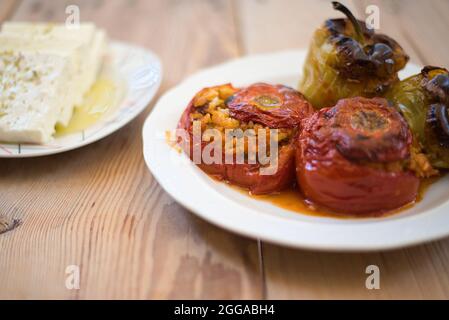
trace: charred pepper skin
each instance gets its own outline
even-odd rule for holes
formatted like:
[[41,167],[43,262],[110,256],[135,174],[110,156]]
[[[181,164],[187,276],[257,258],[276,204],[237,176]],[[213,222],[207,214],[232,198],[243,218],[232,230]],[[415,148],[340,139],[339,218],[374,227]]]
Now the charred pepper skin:
[[[333,108],[323,108],[304,121],[303,128],[297,140],[296,160],[298,185],[307,200],[339,213],[358,214],[374,214],[392,210],[413,202],[416,198],[420,182],[419,178],[401,164],[409,159],[412,137],[405,121],[394,108],[389,106],[386,99],[349,98],[340,100]],[[393,163],[400,163],[398,168],[391,169],[387,167]]]
[[[358,96],[365,97],[371,97],[382,96],[389,87],[399,80],[397,74],[400,70],[404,68],[409,58],[400,45],[394,39],[382,34],[378,34],[367,28],[364,22],[356,20],[344,6],[348,19],[329,19],[314,34],[304,66],[302,78],[299,85],[299,89],[312,104],[315,108],[330,107],[336,104],[339,99]],[[337,5],[337,9],[341,11],[342,5]]]
[[390,100],[400,111],[407,121],[412,132],[422,151],[427,157],[433,167],[443,169],[449,169],[449,73],[447,69],[431,66],[425,66],[419,74],[412,76],[397,83],[390,88],[386,94],[386,98]]

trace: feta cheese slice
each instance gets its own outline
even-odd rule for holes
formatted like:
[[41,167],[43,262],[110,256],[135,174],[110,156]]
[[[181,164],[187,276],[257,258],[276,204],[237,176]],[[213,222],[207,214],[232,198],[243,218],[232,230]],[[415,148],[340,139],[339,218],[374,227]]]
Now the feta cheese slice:
[[[75,91],[75,98],[74,105],[80,104],[85,94],[92,86],[95,81],[102,64],[103,57],[106,47],[106,35],[104,31],[96,28],[94,24],[90,23],[82,23],[76,28],[69,28],[63,25],[44,23],[12,22],[5,22],[2,27],[1,35],[18,37],[27,41],[38,42],[42,44],[56,43],[51,47],[63,49],[68,45],[75,50],[79,51],[79,59],[75,61],[77,72],[79,78],[75,80],[79,87]],[[65,127],[68,123],[73,113],[73,105],[61,108],[61,113],[58,119],[58,123]],[[45,45],[40,45],[41,49],[45,49]]]
[[57,123],[67,125],[72,115],[74,106],[82,102],[83,97],[95,81],[101,65],[106,43],[106,37],[104,32],[96,29],[93,24],[83,24],[77,29],[69,29],[62,25],[19,23],[4,23],[0,36],[0,141],[14,142],[45,143],[51,140]]
[[43,144],[49,142],[54,132],[61,105],[68,96],[64,81],[67,80],[68,70],[67,59],[49,54],[37,54],[24,51],[20,53],[0,49],[0,141],[26,143],[36,143]]

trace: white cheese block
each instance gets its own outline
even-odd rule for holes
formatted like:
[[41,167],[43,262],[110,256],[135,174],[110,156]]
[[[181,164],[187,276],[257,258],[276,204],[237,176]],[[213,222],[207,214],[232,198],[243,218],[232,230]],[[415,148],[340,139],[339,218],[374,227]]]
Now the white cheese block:
[[76,29],[68,29],[62,25],[19,23],[4,23],[0,36],[0,141],[14,142],[45,143],[51,140],[57,123],[67,125],[72,115],[74,106],[81,103],[84,95],[94,83],[98,74],[105,49],[106,37],[104,32],[95,28],[93,24],[84,24]]
[[[95,28],[95,25],[91,23],[81,23],[78,28],[69,28],[64,25],[60,25],[44,23],[12,22],[3,23],[1,35],[17,37],[29,41],[43,43],[54,43],[53,48],[58,47],[65,50],[67,45],[75,50],[79,51],[79,59],[73,62],[79,64],[74,67],[78,69],[77,73],[79,77],[76,81],[79,87],[75,91],[75,96],[74,105],[80,104],[84,95],[94,83],[98,74],[106,47],[106,36],[104,31]],[[68,124],[73,112],[73,105],[71,106],[65,106],[61,108],[61,113],[58,119],[58,123],[64,126]],[[45,49],[46,45],[40,45],[41,49]]]
[[55,129],[55,125],[58,119],[61,105],[65,104],[69,96],[67,87],[65,83],[69,80],[69,66],[68,59],[49,54],[39,54],[24,52],[20,54],[0,50],[0,97],[0,140],[8,142],[29,143],[46,143],[50,141]]
[[30,36],[36,39],[38,38],[55,39],[63,39],[78,40],[82,42],[90,42],[93,35],[97,30],[97,29],[93,23],[82,23],[77,27],[73,27],[69,28],[62,24],[46,23],[20,22],[6,22],[2,24],[1,33],[5,35],[15,35],[20,34]]

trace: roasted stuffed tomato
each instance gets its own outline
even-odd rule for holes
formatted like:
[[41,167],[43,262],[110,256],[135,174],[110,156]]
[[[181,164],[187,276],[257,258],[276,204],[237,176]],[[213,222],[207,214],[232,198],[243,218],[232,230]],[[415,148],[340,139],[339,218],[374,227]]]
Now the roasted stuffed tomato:
[[397,111],[388,104],[387,100],[380,98],[369,99],[357,97],[340,100],[334,107],[322,109],[303,122],[303,129],[297,140],[296,162],[297,166],[297,178],[302,192],[308,200],[337,212],[350,214],[379,213],[398,208],[414,201],[417,195],[420,180],[415,171],[432,169],[426,163],[422,163],[411,147],[412,143],[412,136],[407,124]]
[[[249,189],[253,194],[264,194],[278,191],[293,184],[295,179],[295,150],[294,141],[301,121],[313,112],[313,108],[298,91],[282,85],[270,85],[262,83],[258,83],[242,89],[237,89],[229,84],[206,88],[197,93],[191,101],[182,116],[178,127],[188,134],[180,140],[181,145],[195,163],[205,172],[218,178]],[[275,159],[275,166],[272,162],[267,163],[266,158]],[[260,157],[262,147],[264,151],[265,159]],[[275,143],[277,147],[276,153],[272,152]],[[213,159],[205,159],[204,154]],[[213,141],[214,148],[210,148]]]

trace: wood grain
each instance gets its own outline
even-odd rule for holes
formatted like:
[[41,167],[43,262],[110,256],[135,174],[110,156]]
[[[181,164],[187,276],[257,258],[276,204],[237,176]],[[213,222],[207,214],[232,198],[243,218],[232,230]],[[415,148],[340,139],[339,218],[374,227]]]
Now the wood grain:
[[[310,252],[290,249],[263,243],[263,257],[266,282],[267,298],[276,299],[386,299],[390,298],[413,299],[449,299],[449,239],[404,250],[364,254],[358,253],[349,254]],[[294,46],[306,48],[315,28],[327,18],[341,15],[332,13],[330,1],[262,1],[253,0],[241,2],[239,19],[242,26],[245,52],[252,53],[273,51]],[[449,13],[449,7],[445,1],[412,1],[344,1],[348,7],[355,8],[360,17],[364,17],[366,5],[375,4],[380,7],[381,31],[387,33],[399,41],[416,63],[440,63],[447,67],[449,63],[447,52],[448,44],[443,40],[448,29],[447,20],[438,16]],[[380,268],[381,280],[381,290],[368,290],[365,285],[365,281],[368,276],[365,272],[368,265],[376,265]],[[440,18],[429,26],[435,16]],[[261,25],[268,21],[265,28]]]
[[[318,0],[318,1],[303,0],[289,1],[282,0],[278,1],[272,0],[249,0],[245,1],[238,1],[238,19],[242,33],[241,37],[245,54],[250,54],[297,48],[307,48],[311,37],[315,29],[327,18],[331,16],[335,16],[335,12],[332,8],[329,1]],[[343,3],[348,4],[348,1],[342,1]]]
[[[196,218],[177,204],[160,188],[146,168],[142,155],[141,129],[146,113],[115,134],[97,143],[72,152],[44,158],[16,160],[0,160],[0,212],[23,221],[21,227],[0,236],[0,298],[261,298],[262,282],[257,243],[224,231]],[[82,20],[91,20],[107,30],[111,38],[138,44],[155,50],[163,60],[165,71],[161,92],[179,82],[183,77],[199,68],[220,62],[237,55],[236,32],[230,3],[225,1],[125,1],[119,0],[97,1],[80,1],[24,0],[13,16],[14,20],[41,20],[64,21],[66,4],[80,5]],[[67,290],[65,286],[67,265],[80,265],[81,277],[80,290]],[[205,30],[204,21],[210,20],[209,26]]]
[[[158,185],[146,168],[142,157],[141,128],[148,111],[114,135],[90,146],[63,154],[44,158],[13,160],[0,160],[0,215],[10,221],[20,218],[22,225],[0,236],[0,298],[51,298],[64,299],[107,298],[119,299],[139,298],[243,298],[328,299],[449,298],[449,239],[406,249],[386,252],[342,254],[295,250],[243,238],[217,228],[197,218],[175,203]],[[154,50],[162,59],[164,66],[164,79],[160,93],[178,83],[184,77],[199,69],[240,55],[307,47],[312,33],[326,18],[341,15],[333,12],[329,0],[191,0],[107,0],[62,1],[42,0],[1,0],[0,5],[0,20],[65,21],[65,7],[69,4],[80,5],[82,20],[93,21],[107,30],[111,38],[137,44]],[[398,1],[342,1],[363,16],[366,5],[375,4],[381,8],[381,29],[398,40],[416,63],[449,65],[447,37],[449,4],[446,0],[420,1],[416,0]],[[68,290],[65,286],[67,265],[78,265],[81,269],[81,290]],[[381,275],[380,290],[366,290],[366,267],[371,264],[379,266]]]
[[20,2],[20,0],[2,0],[0,3],[0,22],[2,22],[9,19],[16,9]]

